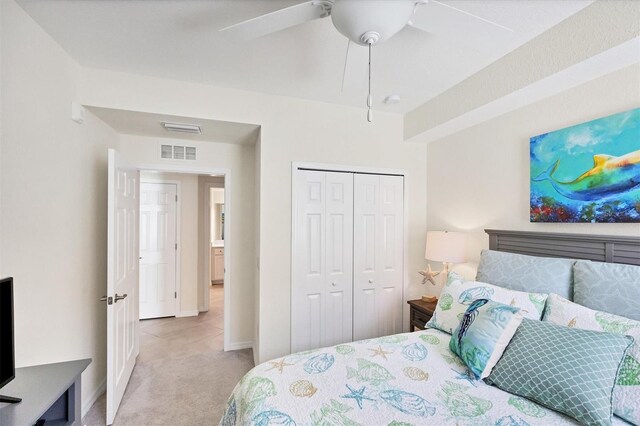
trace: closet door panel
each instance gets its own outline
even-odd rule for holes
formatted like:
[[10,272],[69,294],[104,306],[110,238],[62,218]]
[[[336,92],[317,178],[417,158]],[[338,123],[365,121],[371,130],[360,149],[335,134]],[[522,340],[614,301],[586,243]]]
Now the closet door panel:
[[404,178],[400,176],[380,176],[380,198],[381,232],[382,236],[381,243],[381,254],[379,268],[379,286],[381,295],[379,306],[379,314],[382,322],[380,326],[380,335],[387,335],[402,332],[403,281],[404,261],[403,253],[404,245],[403,237],[404,231],[403,215],[404,209]]
[[292,336],[292,352],[300,351],[322,346],[322,332],[324,301],[323,295],[325,278],[325,191],[326,177],[324,173],[304,171],[298,171],[295,181],[296,200],[294,217],[295,225],[295,249],[291,298],[292,316],[291,332]]
[[403,248],[403,177],[375,175],[356,175],[354,179],[354,339],[359,340],[402,332]]
[[378,278],[378,267],[380,251],[378,241],[380,239],[379,188],[380,177],[376,175],[366,175],[356,174],[354,178],[354,301],[354,317],[353,322],[354,340],[368,339],[376,336],[379,328],[377,316],[378,294],[377,282]]
[[291,301],[292,323],[292,351],[299,351],[352,341],[352,294],[353,271],[352,263],[353,243],[353,174],[311,171],[297,171],[294,176],[295,199],[294,214],[294,231],[292,297]]
[[326,173],[326,277],[325,281],[326,297],[323,345],[334,345],[346,342],[352,341],[353,259],[353,174],[341,173]]

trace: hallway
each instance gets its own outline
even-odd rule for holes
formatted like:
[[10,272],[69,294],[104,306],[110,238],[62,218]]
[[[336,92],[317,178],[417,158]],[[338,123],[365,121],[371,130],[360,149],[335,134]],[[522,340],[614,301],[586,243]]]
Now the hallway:
[[[236,383],[254,365],[251,349],[223,352],[223,285],[217,285],[210,288],[210,311],[194,317],[178,318],[166,318],[140,321],[140,352],[135,369],[126,390],[114,424],[121,426],[158,425],[206,425],[217,424],[223,413],[226,401]],[[90,426],[104,425],[106,397],[102,395],[83,419],[83,424]]]

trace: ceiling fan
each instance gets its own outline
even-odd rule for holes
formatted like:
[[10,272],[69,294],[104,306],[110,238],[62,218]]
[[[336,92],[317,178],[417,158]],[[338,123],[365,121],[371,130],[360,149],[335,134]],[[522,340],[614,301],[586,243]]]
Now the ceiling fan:
[[437,0],[312,0],[282,9],[223,28],[218,30],[236,41],[247,41],[313,20],[330,16],[336,29],[348,39],[347,56],[351,42],[368,47],[369,59],[369,75],[367,105],[367,121],[372,122],[371,67],[371,55],[372,47],[388,40],[407,26],[428,32],[430,28],[423,28],[411,21],[421,5],[431,3],[445,7],[508,31],[513,31],[512,29]]

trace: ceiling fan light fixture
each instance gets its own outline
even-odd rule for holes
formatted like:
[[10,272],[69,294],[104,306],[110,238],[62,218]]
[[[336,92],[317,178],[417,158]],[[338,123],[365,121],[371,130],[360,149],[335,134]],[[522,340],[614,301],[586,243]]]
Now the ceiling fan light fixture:
[[364,46],[371,44],[371,39],[364,36],[371,33],[377,34],[374,44],[386,41],[406,26],[408,20],[412,17],[415,7],[415,0],[335,0],[331,10],[331,18],[336,29],[346,37],[355,43]]

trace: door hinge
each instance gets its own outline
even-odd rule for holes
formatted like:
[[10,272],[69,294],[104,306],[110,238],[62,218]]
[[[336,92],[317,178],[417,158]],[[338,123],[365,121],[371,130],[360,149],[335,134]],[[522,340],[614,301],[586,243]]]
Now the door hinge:
[[175,198],[176,204],[178,201],[178,195],[176,195]]
[[177,298],[177,292],[174,292],[174,298],[178,299]]
[[178,246],[177,242],[176,244],[175,242],[175,250],[177,250]]

